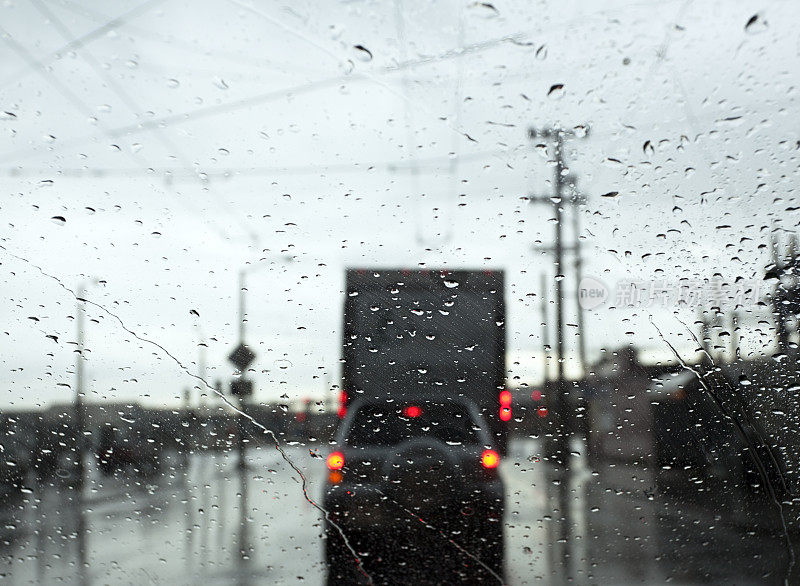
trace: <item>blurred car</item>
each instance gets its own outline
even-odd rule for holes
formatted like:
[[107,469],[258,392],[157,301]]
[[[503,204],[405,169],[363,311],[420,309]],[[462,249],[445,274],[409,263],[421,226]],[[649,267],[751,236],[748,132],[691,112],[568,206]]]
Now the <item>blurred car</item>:
[[328,478],[322,503],[328,514],[325,551],[328,568],[328,584],[357,583],[363,575],[350,548],[356,551],[365,571],[380,581],[396,582],[401,576],[392,576],[392,571],[401,571],[404,580],[410,579],[416,571],[424,581],[477,581],[482,577],[495,581],[503,574],[503,537],[504,487],[498,473],[500,457],[491,442],[491,433],[476,407],[471,401],[405,397],[397,401],[358,400],[350,409],[335,438],[335,449],[327,456]]
[[100,429],[98,445],[96,454],[99,468],[104,475],[111,475],[119,471],[129,470],[139,476],[146,477],[152,477],[159,473],[161,468],[161,451],[159,443],[148,435],[142,427],[133,425],[125,429],[125,433],[119,434],[114,427],[107,425]]
[[29,471],[33,464],[32,460],[35,446],[35,431],[28,425],[20,421],[18,417],[7,414],[0,414],[0,500],[5,501],[7,495],[20,492],[23,488]]

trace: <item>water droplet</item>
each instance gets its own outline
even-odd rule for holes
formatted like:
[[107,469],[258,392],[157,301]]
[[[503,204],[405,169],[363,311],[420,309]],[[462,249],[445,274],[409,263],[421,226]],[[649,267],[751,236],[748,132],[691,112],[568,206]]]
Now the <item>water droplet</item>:
[[372,60],[373,56],[372,52],[368,49],[362,45],[358,44],[353,47],[356,51],[356,55],[359,60],[363,62],[367,62]]
[[762,32],[767,29],[768,25],[767,21],[763,18],[760,14],[756,13],[749,18],[745,25],[744,29],[746,33],[751,34],[756,34]]
[[66,221],[65,217],[63,216],[52,216],[51,221],[56,224],[60,226],[61,226],[65,225]]
[[564,84],[560,83],[552,84],[547,94],[547,96],[552,98],[557,99],[561,98],[564,94]]

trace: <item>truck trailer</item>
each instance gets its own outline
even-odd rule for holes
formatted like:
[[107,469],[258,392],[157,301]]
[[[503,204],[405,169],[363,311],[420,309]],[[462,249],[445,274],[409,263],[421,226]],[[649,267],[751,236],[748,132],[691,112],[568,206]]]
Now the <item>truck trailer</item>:
[[475,404],[487,422],[497,449],[505,451],[507,440],[507,423],[512,417],[511,393],[506,388],[504,274],[499,270],[445,270],[349,269],[346,273],[344,312],[342,382],[339,400],[339,417],[344,418],[350,403],[357,398],[403,400],[404,396],[430,395],[437,398],[457,397],[466,398]]

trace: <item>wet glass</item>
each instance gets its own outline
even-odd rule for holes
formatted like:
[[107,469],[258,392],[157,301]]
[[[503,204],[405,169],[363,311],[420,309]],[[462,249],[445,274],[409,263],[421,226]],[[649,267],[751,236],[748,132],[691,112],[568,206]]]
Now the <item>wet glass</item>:
[[0,283],[0,581],[16,584],[221,583],[793,584],[800,582],[800,409],[800,279],[797,121],[800,9],[790,2],[473,2],[330,2],[32,0],[0,6]]

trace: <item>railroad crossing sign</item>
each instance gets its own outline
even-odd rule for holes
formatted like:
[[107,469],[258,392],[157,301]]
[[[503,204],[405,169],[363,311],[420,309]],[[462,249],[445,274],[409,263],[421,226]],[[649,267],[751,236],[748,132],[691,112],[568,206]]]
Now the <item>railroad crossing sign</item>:
[[229,360],[241,373],[254,361],[256,354],[242,341],[231,353],[228,357]]

